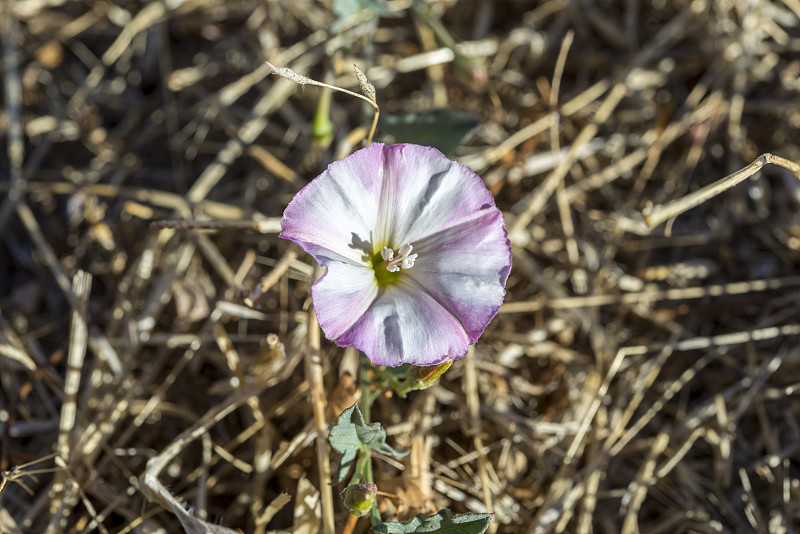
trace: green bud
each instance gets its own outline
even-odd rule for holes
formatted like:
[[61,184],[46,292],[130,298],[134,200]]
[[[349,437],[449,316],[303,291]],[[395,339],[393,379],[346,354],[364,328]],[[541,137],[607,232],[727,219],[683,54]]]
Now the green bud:
[[425,389],[433,386],[444,373],[451,367],[454,362],[452,359],[448,359],[437,365],[421,367],[416,367],[416,380],[415,389]]
[[421,390],[426,389],[436,384],[438,380],[454,363],[453,359],[448,359],[440,364],[420,367],[407,364],[391,370],[387,373],[391,375],[391,387],[399,396],[404,398],[411,391]]
[[313,142],[318,146],[324,149],[328,148],[332,142],[334,137],[334,126],[330,118],[330,111],[332,92],[329,88],[323,88],[320,95],[316,111],[311,124],[311,131]]
[[349,486],[342,492],[342,497],[345,505],[352,515],[359,517],[363,516],[369,513],[375,502],[375,497],[377,493],[377,486],[372,482],[353,484]]

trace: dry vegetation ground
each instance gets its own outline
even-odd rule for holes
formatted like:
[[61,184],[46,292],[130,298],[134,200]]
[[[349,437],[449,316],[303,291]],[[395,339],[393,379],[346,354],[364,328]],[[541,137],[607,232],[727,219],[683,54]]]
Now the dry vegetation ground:
[[[384,113],[449,109],[477,114],[480,124],[453,155],[482,175],[505,213],[515,250],[505,305],[474,350],[430,390],[377,400],[371,415],[388,429],[390,445],[413,451],[403,460],[375,459],[384,518],[406,518],[417,511],[493,512],[495,532],[800,532],[800,180],[776,166],[677,218],[671,229],[646,230],[641,213],[650,205],[664,204],[741,168],[766,151],[800,162],[800,3],[796,0],[495,0],[426,0],[427,21],[409,11],[410,1],[389,2],[402,16],[381,18],[376,31],[352,18],[337,35],[330,0],[166,0],[162,1],[4,0],[1,13],[3,105],[0,121],[0,456],[0,532],[182,532],[180,513],[142,484],[149,458],[170,459],[159,480],[199,518],[242,532],[343,530],[348,514],[325,478],[335,457],[316,436],[353,399],[358,356],[321,339],[319,365],[307,357],[320,334],[308,313],[312,260],[277,237],[281,212],[293,195],[333,159],[357,145],[371,116],[360,101],[336,94],[332,109],[336,137],[330,151],[311,145],[310,124],[321,91],[269,75],[264,59],[357,90],[350,65],[358,62],[376,86]],[[259,221],[248,227],[198,231],[153,226],[159,219]],[[195,429],[196,440],[167,449],[181,433]]]

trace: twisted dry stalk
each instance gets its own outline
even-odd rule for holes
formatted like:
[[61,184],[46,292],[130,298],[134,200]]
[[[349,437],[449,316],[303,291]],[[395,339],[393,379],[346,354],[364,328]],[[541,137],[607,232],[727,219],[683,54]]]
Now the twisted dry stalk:
[[796,178],[800,181],[800,165],[790,160],[766,152],[745,167],[719,180],[670,203],[663,206],[657,206],[647,210],[643,213],[646,223],[651,229],[666,221],[670,221],[667,230],[671,227],[672,221],[679,215],[699,205],[744,181],[748,178],[755,176],[758,171],[767,164],[773,164],[784,168],[793,173]]

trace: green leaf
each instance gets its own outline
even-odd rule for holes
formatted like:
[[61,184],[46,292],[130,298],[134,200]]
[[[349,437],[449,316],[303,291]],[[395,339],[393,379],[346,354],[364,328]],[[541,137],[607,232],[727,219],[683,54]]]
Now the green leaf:
[[483,534],[488,528],[491,522],[492,514],[484,513],[485,514],[472,513],[464,514],[454,517],[449,510],[444,509],[433,515],[417,514],[412,520],[404,523],[394,522],[382,523],[372,526],[373,532],[387,534],[417,534],[421,533],[434,534],[444,533],[453,534]]
[[467,135],[480,123],[477,117],[469,113],[442,109],[423,112],[417,112],[401,115],[381,114],[378,128],[381,134],[391,136],[394,143],[411,143],[435,147],[445,154],[450,153],[456,149]]
[[398,457],[406,456],[409,451],[397,451],[385,443],[386,433],[379,423],[367,424],[357,405],[354,404],[339,415],[336,423],[331,428],[329,436],[329,442],[333,448],[342,453],[338,472],[333,480],[334,484],[344,479],[351,465],[355,461],[357,454],[373,449],[383,454]]

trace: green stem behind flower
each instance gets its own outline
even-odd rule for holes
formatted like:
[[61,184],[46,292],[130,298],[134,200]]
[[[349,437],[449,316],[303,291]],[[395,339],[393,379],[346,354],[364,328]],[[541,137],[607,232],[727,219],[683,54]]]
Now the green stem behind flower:
[[[367,359],[362,353],[361,358],[361,370],[360,374],[361,390],[361,409],[362,415],[366,423],[369,424],[371,419],[371,406],[380,393],[380,389],[375,388],[374,391],[371,387],[370,374],[371,363]],[[364,447],[360,453],[356,466],[355,473],[353,478],[351,484],[359,482],[374,482],[371,457],[371,447]],[[370,511],[371,522],[374,526],[382,522],[376,501]]]

